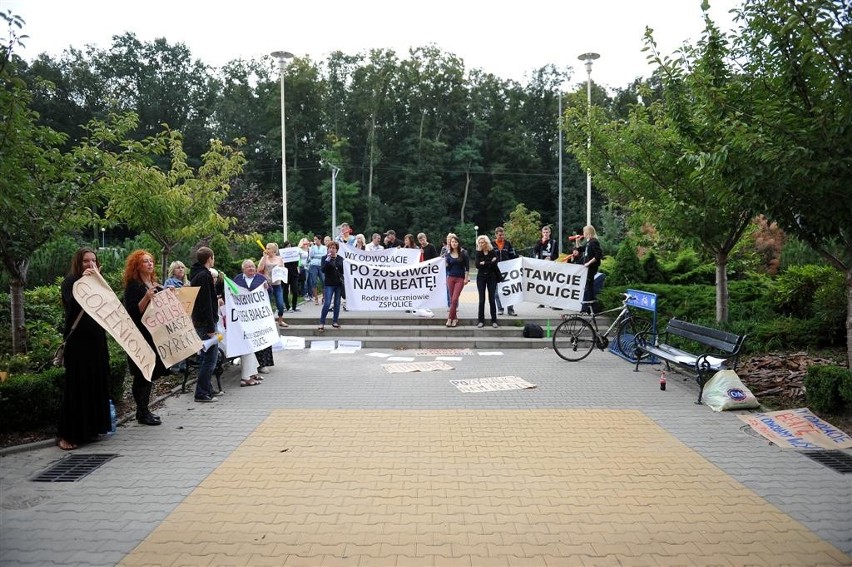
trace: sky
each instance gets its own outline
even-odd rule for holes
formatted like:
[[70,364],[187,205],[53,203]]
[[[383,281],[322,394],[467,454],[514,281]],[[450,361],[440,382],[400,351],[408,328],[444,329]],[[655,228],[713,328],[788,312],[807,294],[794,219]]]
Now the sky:
[[[586,71],[578,56],[589,51],[601,54],[591,70],[594,82],[612,89],[626,87],[635,77],[648,77],[653,70],[642,51],[645,26],[653,28],[660,52],[669,55],[684,43],[697,41],[703,28],[700,0],[530,0],[515,3],[474,0],[431,0],[418,4],[401,0],[303,0],[226,2],[221,0],[0,0],[0,10],[21,16],[27,22],[22,32],[29,36],[19,54],[28,61],[44,51],[56,57],[69,47],[81,48],[89,44],[109,48],[112,36],[132,31],[143,42],[163,37],[171,44],[186,43],[195,58],[217,67],[237,58],[259,58],[275,50],[289,51],[298,57],[307,56],[319,63],[335,50],[354,55],[375,48],[394,50],[401,59],[407,56],[409,49],[432,44],[463,59],[466,69],[478,68],[495,75],[524,83],[531,72],[550,63],[562,69],[573,67],[570,86],[586,81]],[[710,0],[710,16],[725,31],[733,26],[729,11],[740,4],[738,0]]]

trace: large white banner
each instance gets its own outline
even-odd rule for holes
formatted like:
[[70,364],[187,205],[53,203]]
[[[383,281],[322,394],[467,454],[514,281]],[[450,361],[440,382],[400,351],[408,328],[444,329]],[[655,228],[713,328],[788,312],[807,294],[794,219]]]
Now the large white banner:
[[344,258],[344,279],[346,290],[347,305],[350,310],[414,310],[422,308],[446,308],[447,302],[446,271],[444,258],[440,257],[428,261],[406,266],[382,266]]
[[371,264],[375,266],[387,267],[392,266],[410,266],[419,263],[421,254],[421,250],[416,248],[394,248],[371,251],[361,250],[349,244],[340,244],[340,249],[339,253],[343,256],[344,260],[352,260],[358,262]]
[[279,342],[279,335],[267,292],[262,287],[250,291],[240,287],[234,286],[238,293],[234,293],[230,285],[225,285],[225,312],[226,318],[225,349],[228,357],[234,357],[255,352]]
[[505,278],[499,283],[497,292],[503,305],[515,305],[524,301],[577,311],[581,311],[586,278],[589,270],[583,265],[558,262],[523,257],[501,262],[497,265]]

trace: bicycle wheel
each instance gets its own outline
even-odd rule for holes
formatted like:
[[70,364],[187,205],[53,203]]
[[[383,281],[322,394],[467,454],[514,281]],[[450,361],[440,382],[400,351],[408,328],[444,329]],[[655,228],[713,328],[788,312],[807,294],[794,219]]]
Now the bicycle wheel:
[[578,316],[573,316],[566,319],[556,327],[552,339],[553,348],[557,355],[563,359],[570,362],[579,361],[588,356],[595,346],[595,331],[589,322]]
[[636,336],[642,333],[650,332],[652,323],[649,319],[632,316],[620,324],[617,332],[616,341],[618,349],[625,357],[634,362],[638,359],[642,359],[648,356],[648,353],[636,350]]

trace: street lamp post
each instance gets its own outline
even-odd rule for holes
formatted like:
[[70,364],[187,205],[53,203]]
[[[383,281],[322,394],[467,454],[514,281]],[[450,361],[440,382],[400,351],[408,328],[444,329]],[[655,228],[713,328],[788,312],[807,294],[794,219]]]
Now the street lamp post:
[[279,64],[280,83],[281,105],[280,111],[281,115],[281,129],[282,165],[282,220],[283,240],[287,242],[288,238],[287,203],[286,170],[286,146],[285,123],[285,100],[284,73],[287,59],[294,57],[292,53],[284,51],[276,51],[271,53],[271,56],[277,59]]
[[102,248],[105,249],[105,228],[103,227],[101,227],[102,237]]
[[557,240],[560,251],[564,250],[563,245],[563,165],[562,161],[563,149],[562,114],[562,95],[561,86],[558,95],[558,184],[558,226],[557,224],[558,235]]
[[336,229],[337,225],[336,214],[336,178],[340,170],[338,167],[331,165],[332,174],[331,197],[332,204],[331,219],[331,230],[330,235],[334,238],[337,233]]
[[[588,77],[587,84],[587,114],[590,122],[591,96],[591,74],[593,61],[600,57],[599,53],[590,52],[579,55],[578,59],[585,62]],[[591,173],[590,168],[587,168],[587,184],[586,207],[586,224],[591,225]],[[587,148],[591,148],[591,133],[590,131],[587,142]]]

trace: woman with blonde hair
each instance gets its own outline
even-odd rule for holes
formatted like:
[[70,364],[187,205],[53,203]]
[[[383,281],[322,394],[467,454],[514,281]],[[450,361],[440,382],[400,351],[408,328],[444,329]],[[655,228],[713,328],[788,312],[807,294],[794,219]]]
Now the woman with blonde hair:
[[174,261],[169,265],[168,272],[168,276],[163,285],[168,288],[180,288],[190,283],[186,275],[186,268],[185,264],[179,261]]
[[478,306],[478,328],[484,327],[484,308],[486,292],[488,296],[492,327],[497,328],[496,303],[495,299],[497,282],[499,278],[498,259],[488,236],[482,235],[477,238],[475,261],[477,269],[477,287],[479,299]]
[[588,268],[586,283],[584,293],[582,310],[585,312],[598,311],[594,288],[594,281],[602,260],[603,252],[595,229],[592,225],[588,225],[583,228],[583,238],[585,242],[583,249],[582,263]]
[[[157,280],[154,255],[145,250],[135,250],[127,257],[123,275],[124,293],[123,303],[128,314],[156,355],[156,363],[151,380],[168,373],[157,353],[152,337],[142,321],[143,315],[155,294],[164,290]],[[149,410],[150,396],[153,382],[147,381],[133,360],[128,355],[128,367],[133,379],[132,384],[132,393],[136,406],[136,419],[140,424],[153,426],[160,425],[161,419]]]
[[277,310],[277,315],[276,320],[279,327],[285,328],[289,326],[284,320],[283,315],[285,310],[284,295],[284,287],[283,280],[273,278],[273,269],[278,268],[285,269],[285,264],[279,253],[279,248],[277,243],[271,242],[266,244],[264,255],[259,262],[257,269],[270,283],[270,298],[274,299]]

